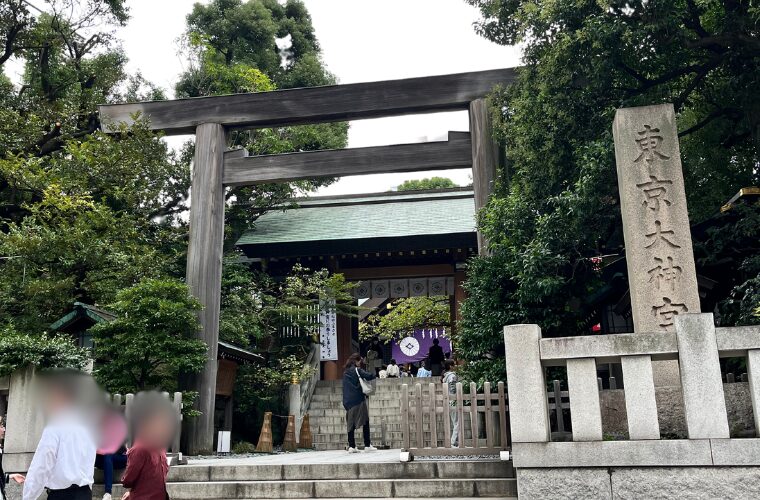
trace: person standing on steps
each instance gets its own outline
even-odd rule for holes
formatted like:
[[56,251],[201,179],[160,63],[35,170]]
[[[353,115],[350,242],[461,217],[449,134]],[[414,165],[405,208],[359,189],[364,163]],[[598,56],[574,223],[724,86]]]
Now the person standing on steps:
[[354,353],[348,359],[344,367],[343,384],[343,405],[346,412],[346,417],[349,453],[358,453],[355,440],[355,430],[359,427],[363,427],[364,451],[374,451],[378,448],[371,446],[371,438],[367,399],[361,385],[360,378],[366,381],[370,381],[376,378],[375,375],[362,369],[362,358],[358,353]]
[[439,345],[440,343],[437,338],[433,340],[433,345],[429,349],[427,358],[430,363],[433,376],[441,376],[441,371],[442,365],[444,361],[444,353],[443,348]]
[[[444,373],[442,379],[443,383],[447,384],[449,393],[451,395],[456,395],[456,387],[458,380],[457,374],[454,370],[455,362],[450,359],[444,360]],[[450,399],[450,418],[452,426],[451,439],[451,445],[453,448],[457,448],[459,444],[459,420],[456,405],[456,398]]]

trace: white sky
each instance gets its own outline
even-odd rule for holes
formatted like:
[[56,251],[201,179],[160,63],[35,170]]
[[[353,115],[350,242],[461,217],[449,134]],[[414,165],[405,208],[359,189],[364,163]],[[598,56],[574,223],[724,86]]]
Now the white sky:
[[[472,24],[478,17],[478,11],[461,0],[304,0],[311,14],[327,68],[336,75],[340,83],[351,83],[395,79],[519,66],[520,52],[518,48],[497,46],[475,34]],[[185,17],[191,10],[195,0],[128,0],[131,17],[128,26],[117,33],[130,60],[128,68],[131,72],[139,70],[149,80],[171,91],[178,75],[184,69],[177,42],[185,27]],[[353,147],[444,140],[449,130],[468,130],[467,112],[452,112],[422,115],[354,121],[349,129],[349,147]],[[317,194],[341,194],[389,190],[407,179],[416,179],[434,175],[447,176],[462,185],[470,183],[470,170],[447,171],[399,174],[387,174],[344,178]],[[181,144],[181,139],[171,138],[171,144]]]

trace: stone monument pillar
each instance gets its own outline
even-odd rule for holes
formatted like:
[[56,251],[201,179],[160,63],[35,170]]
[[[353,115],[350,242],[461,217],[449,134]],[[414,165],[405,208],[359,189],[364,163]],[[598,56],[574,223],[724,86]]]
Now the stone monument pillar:
[[[649,333],[663,331],[674,332],[674,317],[681,313],[700,313],[700,306],[675,116],[672,104],[617,109],[613,127],[614,141],[634,327],[636,333]],[[660,361],[653,364],[655,386],[680,385],[677,361]]]

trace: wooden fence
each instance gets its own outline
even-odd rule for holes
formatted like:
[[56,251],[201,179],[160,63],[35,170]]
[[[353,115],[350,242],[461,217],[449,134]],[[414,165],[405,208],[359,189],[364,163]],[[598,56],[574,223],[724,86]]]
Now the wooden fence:
[[[402,460],[411,460],[415,456],[499,454],[509,449],[511,443],[509,423],[507,415],[508,409],[504,383],[500,381],[493,392],[491,383],[485,382],[482,392],[478,392],[476,384],[471,382],[469,394],[464,394],[462,384],[457,382],[455,394],[450,394],[447,384],[428,383],[426,392],[420,382],[411,387],[405,383],[402,387],[402,425],[403,441]],[[452,413],[458,421],[458,447],[452,447]]]

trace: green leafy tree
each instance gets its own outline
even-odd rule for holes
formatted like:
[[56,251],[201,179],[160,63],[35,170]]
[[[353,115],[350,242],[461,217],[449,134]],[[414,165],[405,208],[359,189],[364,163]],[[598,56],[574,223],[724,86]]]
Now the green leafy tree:
[[108,391],[125,393],[148,389],[173,390],[177,387],[178,374],[199,372],[206,359],[207,347],[203,341],[196,339],[196,333],[200,327],[196,312],[201,309],[200,303],[189,294],[188,286],[178,281],[167,279],[147,279],[119,292],[114,303],[108,306],[118,317],[113,321],[96,325],[92,329],[95,347],[95,355],[99,363],[94,376]]
[[326,269],[312,270],[300,265],[295,266],[290,274],[282,280],[276,280],[265,273],[252,270],[246,265],[240,263],[238,254],[232,254],[225,259],[222,284],[222,308],[220,322],[220,338],[244,347],[255,348],[260,341],[287,327],[297,327],[316,339],[320,324],[314,309],[322,307],[349,316],[357,314],[352,293],[354,285],[347,282],[342,274],[331,274]]
[[7,257],[0,262],[0,301],[3,305],[0,315],[0,324],[13,322],[26,332],[42,332],[56,319],[67,312],[73,302],[106,303],[114,300],[118,291],[146,276],[154,276],[167,260],[152,244],[151,238],[141,231],[142,227],[128,217],[116,214],[107,207],[86,196],[74,196],[62,194],[58,185],[52,184],[44,192],[40,202],[30,206],[30,214],[19,223],[11,223],[6,233],[0,233],[0,255]]
[[451,322],[450,302],[447,296],[439,297],[411,297],[398,299],[391,302],[388,307],[387,312],[383,311],[370,315],[360,326],[360,336],[365,339],[376,337],[385,341],[402,338],[415,329],[426,328],[434,328],[450,326]]
[[[481,10],[482,18],[476,28],[481,35],[497,43],[523,46],[524,63],[514,84],[493,94],[493,110],[498,135],[506,143],[508,170],[501,171],[495,195],[479,216],[479,226],[491,243],[493,255],[471,262],[467,287],[470,298],[465,302],[457,341],[464,356],[483,365],[470,375],[474,378],[499,368],[502,345],[501,326],[511,323],[539,323],[547,336],[578,334],[582,320],[588,312],[586,302],[600,284],[592,256],[619,253],[623,245],[611,131],[615,108],[671,102],[676,108],[691,222],[698,222],[711,215],[741,187],[758,184],[758,154],[760,143],[760,95],[756,90],[760,84],[760,36],[757,29],[760,12],[748,2],[641,1],[629,2],[606,1],[556,2],[467,0]],[[488,353],[495,359],[485,367],[483,360]]]
[[39,369],[65,368],[84,369],[89,359],[87,351],[76,346],[70,337],[63,335],[53,337],[39,333],[31,334],[19,332],[13,325],[0,326],[0,376],[6,376],[17,370],[33,365]]
[[110,303],[119,291],[146,277],[163,273],[178,276],[184,271],[185,224],[182,219],[189,186],[189,157],[172,155],[142,121],[112,137],[99,133],[98,103],[163,97],[162,93],[138,75],[128,75],[123,67],[127,63],[110,30],[125,23],[127,12],[121,0],[52,0],[43,4],[45,12],[30,11],[27,2],[11,0],[0,5],[0,39],[6,55],[0,55],[0,71],[12,55],[25,65],[21,81],[17,86],[0,73],[0,304],[0,325],[13,323],[22,331],[40,333],[77,300],[92,303]]
[[[335,77],[327,71],[321,61],[321,51],[307,10],[300,0],[289,0],[283,4],[275,0],[213,0],[207,5],[198,3],[187,17],[188,27],[185,43],[190,68],[181,75],[175,89],[178,98],[335,84]],[[321,124],[240,131],[231,135],[230,142],[231,147],[245,147],[253,154],[274,154],[323,149],[338,149],[346,147],[348,125],[344,123]],[[227,233],[227,249],[231,249],[234,242],[261,214],[277,206],[285,206],[293,196],[306,194],[335,180],[324,178],[285,183],[240,187],[228,190],[227,196],[232,202],[226,211]]]
[[440,177],[432,177],[416,180],[409,180],[405,181],[397,187],[397,191],[411,191],[435,189],[451,188],[458,187],[458,186],[455,182],[448,178]]

